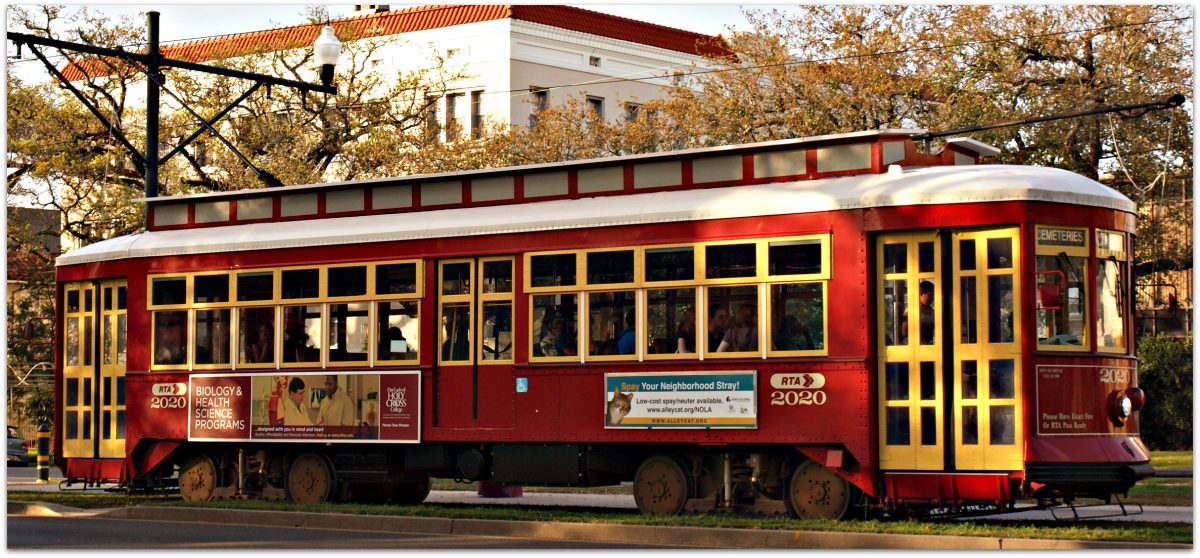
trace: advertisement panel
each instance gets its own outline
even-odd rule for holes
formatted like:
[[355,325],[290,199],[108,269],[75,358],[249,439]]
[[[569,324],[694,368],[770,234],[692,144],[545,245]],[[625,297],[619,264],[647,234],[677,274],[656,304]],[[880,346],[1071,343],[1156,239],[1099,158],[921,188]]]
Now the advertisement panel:
[[757,428],[757,398],[756,373],[752,371],[720,371],[716,372],[605,373],[605,402],[604,419],[605,428]]
[[1109,401],[1114,393],[1124,391],[1136,382],[1136,369],[1132,367],[1085,365],[1063,365],[1055,364],[1036,366],[1037,422],[1037,433],[1041,436],[1057,436],[1125,434],[1124,428],[1113,424],[1108,415]]
[[192,374],[188,379],[188,439],[195,441],[225,441],[248,440],[262,441],[385,442],[415,443],[420,441],[420,373],[416,371],[376,373],[352,372],[335,373]]

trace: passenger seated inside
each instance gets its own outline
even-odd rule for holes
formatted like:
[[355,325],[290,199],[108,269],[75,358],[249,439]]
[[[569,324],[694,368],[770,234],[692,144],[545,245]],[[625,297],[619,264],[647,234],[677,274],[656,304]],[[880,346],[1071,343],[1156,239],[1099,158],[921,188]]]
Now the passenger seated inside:
[[[934,284],[927,280],[921,280],[919,287],[919,328],[920,344],[925,345],[934,344],[935,330],[935,318],[933,306],[934,298]],[[900,330],[901,344],[907,344],[908,326],[908,309],[906,308],[901,318]]]
[[684,318],[679,324],[677,329],[675,353],[683,354],[696,352],[696,325],[695,321],[696,315],[694,309],[688,309],[684,314]]
[[707,340],[706,351],[716,352],[725,337],[728,318],[728,312],[724,307],[717,304],[714,304],[709,307],[709,312],[707,328],[708,333]]
[[541,352],[540,356],[550,357],[567,356],[573,356],[577,354],[573,339],[566,326],[564,318],[560,315],[554,314],[549,316],[545,330],[537,347]]
[[619,334],[616,345],[617,350],[617,354],[626,355],[636,354],[636,314],[635,310],[629,310],[625,317],[625,329]]
[[757,350],[758,339],[756,314],[754,305],[746,303],[740,306],[737,310],[734,324],[726,333],[723,339],[718,346],[717,352],[745,352]]
[[248,359],[250,363],[270,363],[274,362],[273,351],[274,346],[273,333],[273,328],[271,324],[265,323],[258,326],[257,331],[257,336],[254,342],[249,347]]
[[163,365],[178,365],[185,364],[187,360],[186,334],[186,312],[157,312],[154,317],[156,326],[155,337],[154,364]]

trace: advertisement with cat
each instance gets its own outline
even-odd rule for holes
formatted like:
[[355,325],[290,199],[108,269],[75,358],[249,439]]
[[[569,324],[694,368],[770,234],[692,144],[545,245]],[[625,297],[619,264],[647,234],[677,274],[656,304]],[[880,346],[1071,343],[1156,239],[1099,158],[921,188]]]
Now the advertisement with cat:
[[605,374],[605,394],[604,427],[609,429],[630,428],[757,428],[756,372],[752,371],[719,371],[715,372],[612,373]]

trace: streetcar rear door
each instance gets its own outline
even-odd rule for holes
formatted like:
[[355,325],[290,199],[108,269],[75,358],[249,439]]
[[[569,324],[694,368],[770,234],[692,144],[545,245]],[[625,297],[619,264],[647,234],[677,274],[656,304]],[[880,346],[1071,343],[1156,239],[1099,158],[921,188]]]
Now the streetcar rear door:
[[1019,302],[1021,298],[1017,273],[1020,268],[1018,228],[953,233],[954,308],[953,312],[954,384],[953,392],[955,429],[954,452],[956,470],[1019,470],[1023,468],[1023,427]]
[[1021,361],[1020,348],[1019,228],[1004,229],[923,231],[882,234],[876,245],[879,367],[878,382],[880,467],[884,470],[929,471],[1020,471],[1023,457]]
[[124,280],[68,283],[64,286],[63,399],[62,437],[64,458],[125,458],[125,385],[127,330],[126,307],[126,284]]
[[480,257],[438,261],[437,285],[438,307],[436,396],[437,400],[436,427],[512,427],[514,420],[513,327],[514,257]]

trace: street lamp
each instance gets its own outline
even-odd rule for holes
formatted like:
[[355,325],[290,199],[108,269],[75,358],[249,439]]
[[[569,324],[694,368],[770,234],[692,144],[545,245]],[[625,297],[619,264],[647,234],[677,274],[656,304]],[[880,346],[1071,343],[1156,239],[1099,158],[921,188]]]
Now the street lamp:
[[[316,61],[321,64],[321,85],[284,79],[265,75],[164,57],[161,52],[159,42],[159,12],[147,11],[147,51],[143,53],[125,51],[121,48],[107,48],[12,32],[7,32],[7,38],[19,47],[28,46],[33,53],[47,68],[50,73],[105,125],[109,132],[132,156],[136,164],[144,166],[146,198],[157,197],[159,167],[181,151],[206,130],[228,147],[269,186],[283,186],[281,182],[264,169],[258,168],[212,127],[216,123],[262,86],[285,86],[304,92],[336,94],[338,89],[332,83],[335,65],[340,55],[341,44],[331,26],[327,24],[313,45]],[[144,152],[135,147],[118,128],[112,125],[102,111],[94,105],[38,50],[39,46],[119,59],[134,63],[147,77],[146,147]],[[159,157],[159,94],[164,82],[163,68],[178,68],[251,81],[253,85],[230,104],[210,118],[205,119],[176,97],[183,107],[200,121],[201,126],[164,156]]]
[[315,59],[321,66],[320,75],[321,83],[326,86],[331,85],[334,74],[334,68],[340,55],[341,43],[337,37],[332,26],[327,23],[323,28],[313,45]]

